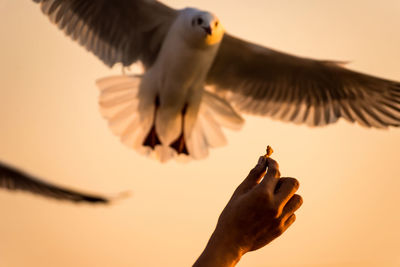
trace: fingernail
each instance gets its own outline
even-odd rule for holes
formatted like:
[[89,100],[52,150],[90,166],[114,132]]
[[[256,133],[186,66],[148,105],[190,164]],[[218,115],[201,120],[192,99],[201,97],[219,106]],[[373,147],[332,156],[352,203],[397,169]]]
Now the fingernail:
[[264,165],[266,161],[266,158],[264,156],[260,156],[259,160],[258,161],[258,165]]

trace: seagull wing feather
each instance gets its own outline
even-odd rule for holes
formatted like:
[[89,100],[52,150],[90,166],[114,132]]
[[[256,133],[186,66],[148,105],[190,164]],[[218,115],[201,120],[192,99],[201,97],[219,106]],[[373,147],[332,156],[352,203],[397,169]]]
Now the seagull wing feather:
[[107,65],[111,67],[116,63],[121,63],[125,66],[129,66],[136,61],[139,60],[147,67],[151,66],[155,60],[161,46],[162,42],[177,14],[177,11],[157,1],[145,0],[32,0],[35,2],[40,3],[42,11],[62,30],[69,36],[97,56]]
[[0,163],[0,188],[17,191],[18,190],[25,191],[44,196],[61,200],[76,202],[103,203],[109,203],[109,199],[99,196],[86,194],[72,190],[57,186],[47,182],[34,177],[4,164]]
[[207,77],[207,83],[218,93],[229,101],[240,111],[258,115],[269,116],[277,119],[299,123],[306,123],[311,126],[320,126],[335,122],[341,117],[353,122],[355,121],[367,127],[385,128],[389,126],[400,126],[400,83],[364,74],[347,69],[339,62],[304,58],[291,55],[253,44],[226,34],[223,39],[218,53]]

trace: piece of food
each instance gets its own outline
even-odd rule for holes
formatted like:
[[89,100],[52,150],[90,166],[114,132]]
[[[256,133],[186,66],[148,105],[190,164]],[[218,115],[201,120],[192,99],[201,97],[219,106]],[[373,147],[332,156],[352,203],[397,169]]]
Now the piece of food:
[[273,149],[268,145],[266,150],[266,154],[263,156],[266,158],[270,157],[273,152]]

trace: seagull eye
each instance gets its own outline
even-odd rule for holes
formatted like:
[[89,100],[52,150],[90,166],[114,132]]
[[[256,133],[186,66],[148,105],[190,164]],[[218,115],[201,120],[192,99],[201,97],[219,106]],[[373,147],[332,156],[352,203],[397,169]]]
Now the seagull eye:
[[200,25],[203,23],[203,19],[202,18],[198,18],[197,20],[197,24]]

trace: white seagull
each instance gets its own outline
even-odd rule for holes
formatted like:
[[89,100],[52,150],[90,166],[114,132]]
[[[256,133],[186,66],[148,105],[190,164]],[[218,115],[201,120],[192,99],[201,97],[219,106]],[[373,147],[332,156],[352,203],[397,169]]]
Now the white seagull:
[[356,122],[367,127],[385,128],[400,125],[400,83],[364,74],[347,69],[340,62],[310,59],[286,54],[242,40],[226,33],[219,19],[212,13],[192,8],[175,10],[157,1],[143,0],[33,0],[39,3],[43,12],[64,32],[98,57],[110,67],[117,63],[127,66],[140,61],[144,67],[144,75],[123,75],[100,79],[97,83],[101,91],[99,102],[102,115],[106,118],[113,133],[120,137],[123,143],[147,155],[152,155],[163,162],[173,158],[189,158],[200,159],[207,156],[209,147],[217,147],[226,143],[221,127],[239,129],[243,123],[240,113],[256,114],[294,123],[304,123],[310,126],[321,126],[336,122],[341,117],[351,122]]

